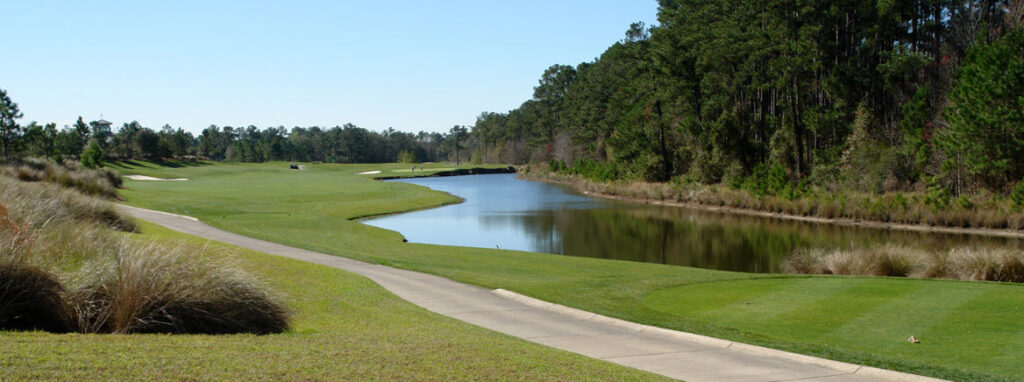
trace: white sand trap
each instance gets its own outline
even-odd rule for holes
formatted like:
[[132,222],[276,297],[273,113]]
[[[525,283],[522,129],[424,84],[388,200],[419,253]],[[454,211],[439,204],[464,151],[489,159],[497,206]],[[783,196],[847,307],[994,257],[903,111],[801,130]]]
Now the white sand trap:
[[139,175],[125,175],[124,177],[134,180],[149,181],[187,181],[187,178],[158,178],[149,176]]
[[369,171],[358,173],[360,175],[365,175],[378,174],[382,172],[379,170],[375,171]]

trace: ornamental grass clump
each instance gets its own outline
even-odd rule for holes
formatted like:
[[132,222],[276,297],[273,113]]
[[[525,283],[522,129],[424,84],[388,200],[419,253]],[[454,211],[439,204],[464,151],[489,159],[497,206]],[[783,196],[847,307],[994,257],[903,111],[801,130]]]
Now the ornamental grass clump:
[[813,248],[794,251],[783,263],[783,268],[786,273],[807,274],[825,274],[933,278],[947,278],[969,280],[1013,282],[1024,282],[1024,251],[1017,249],[977,247],[959,247],[946,250],[929,251],[901,246],[888,245],[867,248],[847,249],[831,249]]
[[44,330],[54,332],[65,332],[70,330],[70,311],[63,297],[63,288],[55,276],[28,263],[33,233],[29,224],[11,219],[6,207],[0,204],[0,330]]
[[74,281],[75,289],[72,295],[81,330],[85,332],[128,333],[189,333],[213,334],[246,333],[266,334],[283,332],[287,329],[289,313],[277,299],[268,292],[265,286],[238,269],[237,265],[222,257],[213,257],[192,246],[167,247],[152,243],[142,244],[126,239],[118,245],[117,252],[111,257],[97,259],[84,265]]
[[978,280],[1012,282],[1024,282],[1024,251],[1001,248],[971,248],[963,247],[950,250],[948,254],[949,269],[956,274],[958,278],[968,280]]
[[43,330],[55,332],[75,331],[86,333],[198,333],[207,334],[246,333],[266,334],[287,331],[290,313],[268,287],[240,269],[229,257],[195,245],[147,242],[110,228],[133,232],[137,227],[132,220],[121,215],[109,202],[52,184],[24,182],[0,175],[0,325],[0,330]]

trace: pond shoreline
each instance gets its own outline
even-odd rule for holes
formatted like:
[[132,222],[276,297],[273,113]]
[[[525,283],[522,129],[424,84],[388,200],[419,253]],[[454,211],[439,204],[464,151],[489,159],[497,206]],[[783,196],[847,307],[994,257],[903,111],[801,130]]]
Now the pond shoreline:
[[428,174],[404,176],[390,176],[374,177],[375,180],[391,180],[417,178],[443,177],[473,175],[496,174],[512,174],[517,173],[516,167],[511,166],[503,168],[491,168],[477,167],[466,169],[460,169],[441,171]]
[[[813,216],[808,216],[736,207],[713,205],[690,201],[677,201],[629,196],[625,196],[601,192],[583,190],[578,183],[567,180],[542,175],[519,172],[516,177],[526,180],[537,181],[568,186],[580,193],[587,196],[632,203],[678,207],[706,211],[758,217],[851,227],[860,227],[884,230],[896,230],[929,233],[956,234],[972,235],[1018,239],[1024,239],[1024,231],[1008,229],[974,228],[935,226],[920,224],[892,223],[878,221],[844,218],[829,218]],[[593,182],[598,185],[601,183]]]

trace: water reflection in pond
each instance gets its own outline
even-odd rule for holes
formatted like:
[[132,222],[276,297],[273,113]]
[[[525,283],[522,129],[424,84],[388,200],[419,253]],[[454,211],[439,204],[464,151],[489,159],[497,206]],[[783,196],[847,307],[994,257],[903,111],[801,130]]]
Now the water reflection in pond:
[[623,260],[650,262],[715,269],[765,273],[781,272],[781,260],[794,249],[810,247],[859,247],[889,242],[904,245],[938,249],[961,245],[1021,246],[1021,241],[965,235],[954,235],[896,231],[806,223],[702,211],[684,208],[615,202],[581,196],[561,186],[515,179],[513,173],[439,178],[421,178],[400,180],[457,195],[465,199],[464,203],[432,209],[365,220],[367,224],[400,232],[411,242],[508,249]]

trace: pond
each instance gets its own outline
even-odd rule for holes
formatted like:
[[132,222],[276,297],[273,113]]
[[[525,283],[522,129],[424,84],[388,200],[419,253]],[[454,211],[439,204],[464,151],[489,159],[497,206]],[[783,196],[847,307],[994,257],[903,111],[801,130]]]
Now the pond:
[[564,186],[518,179],[512,174],[403,179],[394,181],[416,184],[464,198],[463,203],[436,208],[364,220],[366,224],[399,232],[410,242],[542,252],[555,254],[658,263],[724,270],[761,273],[780,273],[783,259],[794,250],[807,247],[846,248],[889,243],[933,249],[964,245],[1021,246],[1020,240],[967,235],[914,232],[830,225],[712,212],[681,207],[648,205],[614,201],[583,196]]

